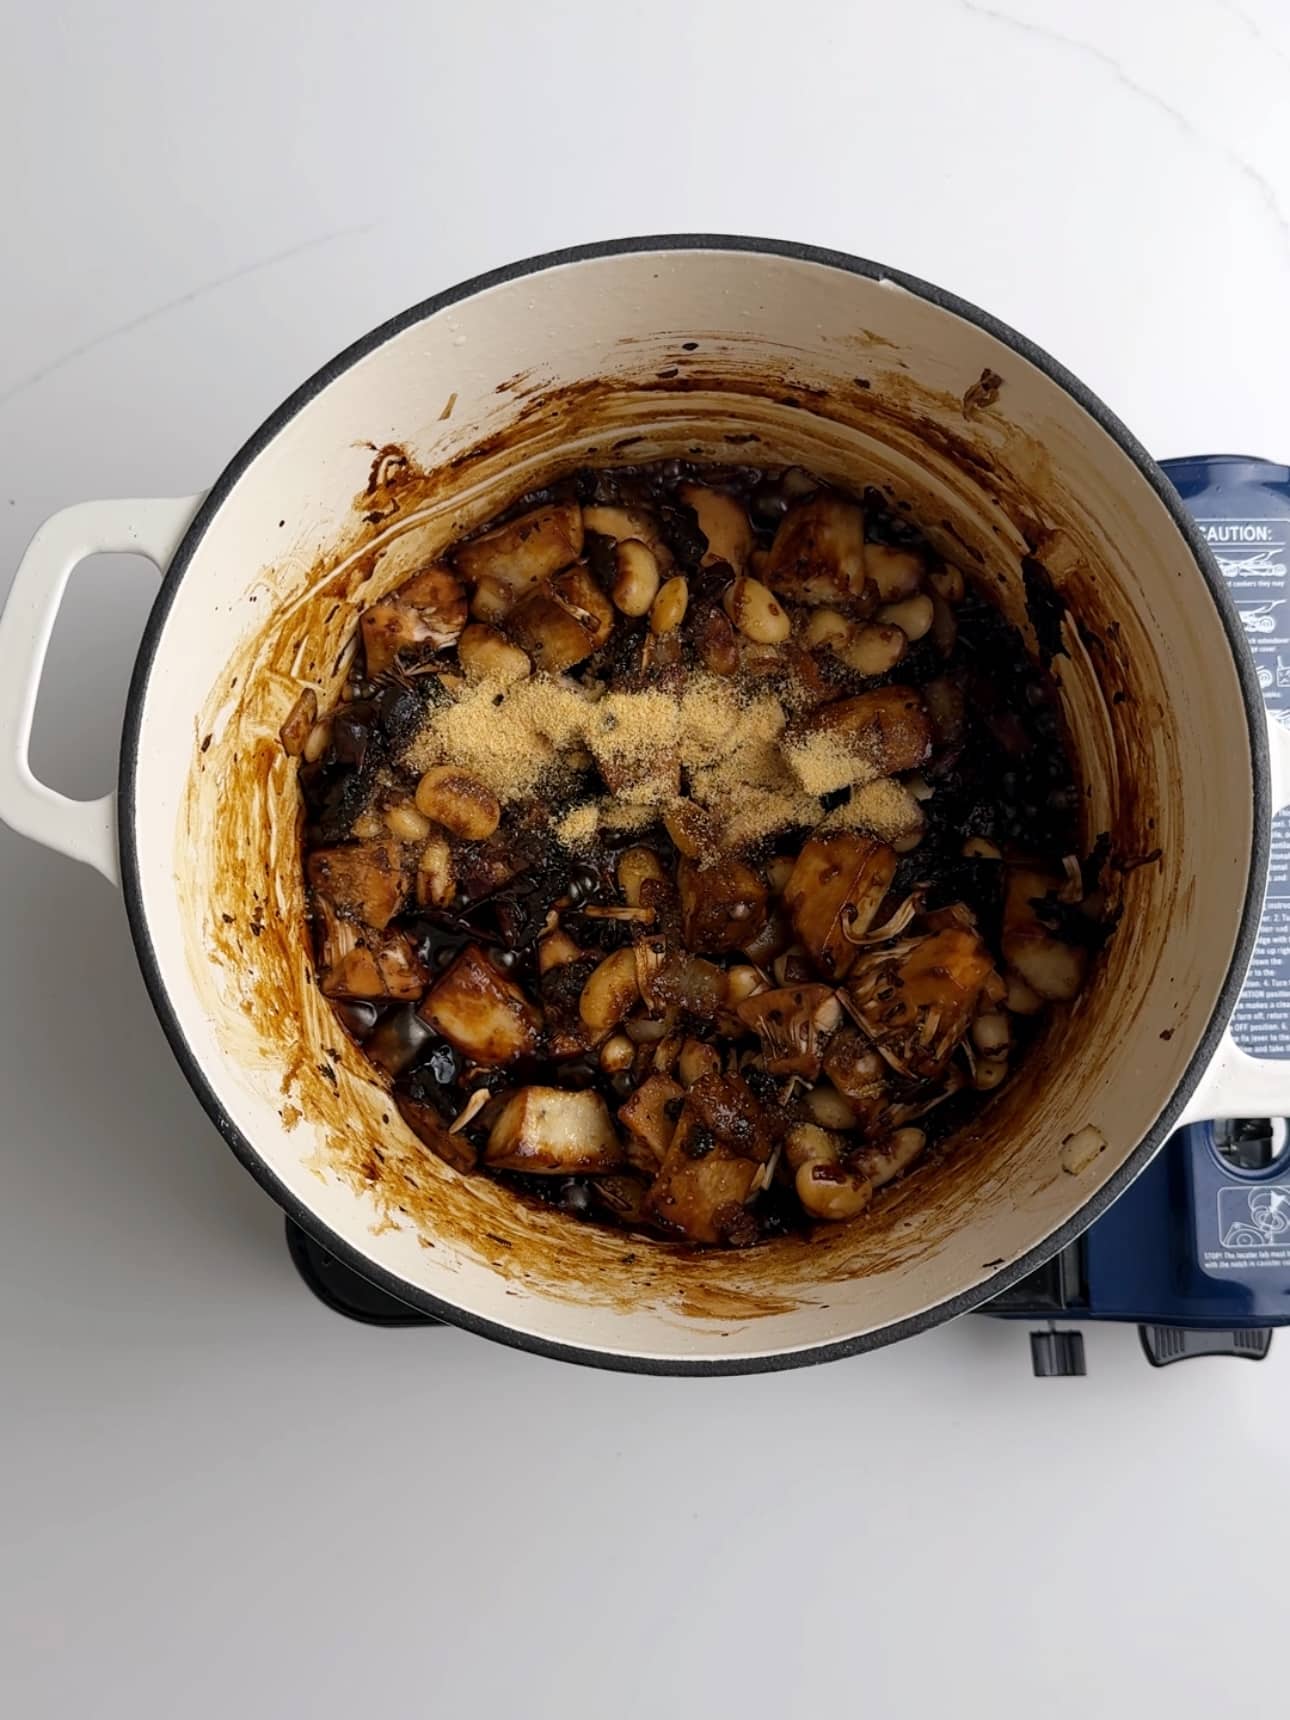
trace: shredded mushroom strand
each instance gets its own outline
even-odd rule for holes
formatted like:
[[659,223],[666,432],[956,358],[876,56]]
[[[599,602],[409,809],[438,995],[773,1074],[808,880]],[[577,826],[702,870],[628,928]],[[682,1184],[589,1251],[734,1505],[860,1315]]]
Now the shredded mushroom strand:
[[1076,856],[1069,854],[1063,857],[1062,863],[1065,875],[1065,879],[1057,894],[1059,901],[1065,904],[1077,904],[1082,901],[1084,896],[1083,875],[1081,864]]
[[464,1129],[473,1119],[488,1101],[491,1095],[487,1088],[478,1088],[472,1093],[463,1109],[449,1126],[448,1133],[455,1134]]
[[883,925],[858,934],[851,930],[851,921],[855,916],[848,917],[840,927],[843,937],[853,945],[861,947],[880,944],[898,936],[905,930],[921,909],[926,892],[926,886],[919,886],[910,894],[896,911]]

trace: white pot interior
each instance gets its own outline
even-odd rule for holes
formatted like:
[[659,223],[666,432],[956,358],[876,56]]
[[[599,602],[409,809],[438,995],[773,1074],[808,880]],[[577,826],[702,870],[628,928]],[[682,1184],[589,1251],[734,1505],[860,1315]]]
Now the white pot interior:
[[[1238,677],[1213,600],[1164,504],[1118,443],[1045,372],[977,325],[905,288],[819,262],[743,249],[626,252],[559,264],[497,283],[406,326],[342,370],[262,442],[212,516],[173,594],[144,694],[133,811],[142,907],[170,1010],[217,1103],[281,1188],[373,1266],[471,1315],[558,1344],[639,1359],[737,1361],[823,1346],[903,1322],[981,1285],[1065,1224],[1125,1163],[1182,1080],[1216,1005],[1240,924],[1250,865],[1252,760]],[[410,529],[435,548],[556,469],[690,451],[714,458],[800,463],[857,487],[874,482],[907,503],[942,552],[990,583],[1013,618],[1025,619],[1020,558],[1038,554],[1087,630],[1083,643],[1069,624],[1058,673],[1086,784],[1086,835],[1109,829],[1121,857],[1161,856],[1118,879],[1124,917],[1085,992],[947,1156],[896,1185],[862,1223],[744,1253],[689,1254],[528,1209],[487,1179],[463,1178],[418,1148],[314,988],[303,921],[294,770],[275,738],[303,677],[334,690],[359,608],[399,581],[400,554],[376,554]],[[965,409],[964,393],[988,368],[1003,380],[994,405]]]

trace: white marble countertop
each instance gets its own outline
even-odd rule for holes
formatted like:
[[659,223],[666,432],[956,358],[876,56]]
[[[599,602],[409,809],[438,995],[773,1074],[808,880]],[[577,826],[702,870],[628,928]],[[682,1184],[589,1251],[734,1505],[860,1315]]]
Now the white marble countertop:
[[[1022,1332],[974,1318],[873,1356],[781,1377],[663,1382],[567,1368],[445,1331],[378,1332],[345,1323],[309,1299],[287,1262],[279,1214],[229,1155],[184,1085],[146,1002],[117,898],[104,882],[0,830],[0,1091],[4,1096],[0,1246],[0,1708],[16,1717],[468,1714],[1023,1715],[1285,1713],[1283,1633],[1290,1338],[1259,1368],[1228,1362],[1149,1371],[1131,1331],[1090,1329],[1087,1380],[1035,1382]],[[293,385],[359,332],[438,287],[515,256],[610,234],[691,229],[772,233],[854,250],[937,280],[1023,329],[1085,378],[1158,455],[1227,450],[1290,458],[1290,15],[1279,0],[910,0],[909,4],[442,5],[121,4],[13,8],[1,76],[0,569],[10,569],[42,516],[76,498],[195,491]],[[59,627],[37,733],[36,762],[60,787],[86,794],[110,783],[124,686],[153,581],[141,564],[107,559],[81,569]]]

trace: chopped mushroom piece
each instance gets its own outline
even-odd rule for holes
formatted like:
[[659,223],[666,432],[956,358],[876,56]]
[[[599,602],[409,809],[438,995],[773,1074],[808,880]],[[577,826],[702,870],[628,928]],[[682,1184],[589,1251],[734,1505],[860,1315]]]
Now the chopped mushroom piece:
[[778,528],[763,577],[771,588],[797,602],[828,603],[860,597],[866,581],[863,513],[859,506],[832,493],[820,492],[788,511]]
[[613,630],[615,618],[614,606],[597,585],[585,565],[577,564],[551,581],[551,591],[563,607],[582,625],[588,636],[593,651],[604,645]]
[[625,751],[615,747],[613,735],[593,731],[588,738],[589,747],[607,789],[636,806],[659,806],[667,804],[680,795],[681,767],[678,749],[674,746],[658,745],[634,751]]
[[543,589],[524,599],[511,613],[506,622],[507,631],[531,658],[538,669],[554,675],[572,668],[592,654],[596,647],[597,621],[588,613],[576,613],[549,590]]
[[374,930],[382,932],[408,899],[410,870],[403,845],[392,838],[346,846],[316,849],[309,856],[307,869],[309,882],[340,914],[356,918]]
[[[701,1119],[693,1104],[693,1093],[684,1107],[672,1141],[652,1185],[648,1201],[649,1216],[663,1231],[700,1243],[738,1242],[741,1238],[740,1212],[753,1193],[760,1169],[759,1161],[742,1154],[733,1144],[720,1138]],[[756,1240],[756,1226],[744,1240]]]
[[468,846],[457,845],[453,849],[454,873],[462,896],[468,900],[475,901],[500,891],[524,871],[524,862],[500,833],[488,840],[467,838]]
[[693,801],[682,800],[663,813],[663,824],[677,851],[688,858],[697,859],[711,851],[717,842],[718,826],[712,814]]
[[720,968],[705,959],[682,952],[674,952],[653,964],[642,989],[654,1005],[679,1008],[701,1021],[713,1020],[725,1000],[726,976]]
[[543,1174],[582,1174],[614,1169],[623,1163],[623,1152],[604,1101],[594,1090],[576,1091],[533,1085],[522,1088],[508,1101],[490,1132],[484,1156],[489,1167]]
[[411,1005],[386,1013],[362,1042],[366,1057],[392,1078],[411,1065],[422,1051],[434,1042],[434,1033]]
[[476,581],[470,603],[470,615],[481,624],[499,624],[509,613],[514,603],[514,596],[510,588],[497,579],[484,576]]
[[582,949],[570,935],[561,928],[556,927],[545,935],[538,943],[537,955],[539,975],[543,975],[555,969],[578,961],[583,954]]
[[777,906],[768,916],[760,930],[742,946],[742,952],[750,962],[765,968],[770,966],[793,943],[793,933],[787,915]]
[[453,559],[458,572],[473,582],[486,577],[514,595],[562,571],[577,559],[583,548],[583,518],[577,503],[569,502],[541,506],[457,547]]
[[426,568],[389,597],[370,606],[360,619],[368,677],[376,677],[392,666],[401,652],[416,658],[426,650],[441,651],[456,643],[467,622],[467,598],[462,584],[449,569],[436,566]]
[[523,679],[530,674],[532,667],[529,657],[520,647],[512,643],[498,630],[480,622],[473,622],[464,629],[458,642],[458,661],[470,679],[488,679],[508,683]]
[[637,1003],[641,994],[636,953],[632,948],[622,948],[605,957],[588,977],[579,998],[579,1012],[583,1025],[594,1041],[605,1037]]
[[730,620],[720,607],[710,606],[703,611],[695,627],[695,644],[700,659],[704,667],[711,673],[726,677],[734,675],[740,666],[740,647]]
[[434,650],[438,649],[436,628],[411,606],[392,599],[373,605],[364,612],[361,623],[366,663],[372,676],[381,675],[391,668],[401,653],[414,657],[425,647]]
[[[786,736],[787,759],[808,793],[828,793],[861,781],[913,771],[927,761],[931,752],[932,730],[919,692],[909,687],[893,685],[822,706],[803,717]],[[827,749],[822,755],[817,743],[823,737]]]
[[692,1037],[686,1039],[682,1045],[677,1063],[677,1074],[684,1087],[690,1087],[705,1075],[716,1075],[720,1073],[723,1061],[719,1047]]
[[688,1091],[685,1107],[715,1136],[743,1154],[763,1163],[769,1159],[772,1151],[773,1118],[740,1075],[705,1075],[698,1079]]
[[421,1007],[422,1017],[462,1053],[483,1066],[502,1065],[537,1048],[540,1016],[523,991],[495,968],[477,945],[469,945],[434,984]]
[[661,572],[670,572],[674,559],[665,542],[657,516],[645,509],[600,505],[588,505],[581,510],[585,532],[609,538],[616,544],[628,540],[636,540],[646,545],[653,551]]
[[860,960],[848,983],[852,1011],[877,1050],[896,1071],[907,1078],[934,1079],[942,1075],[954,1050],[967,1033],[994,968],[990,952],[977,933],[963,929],[949,929],[875,950]]
[[857,938],[867,931],[890,886],[896,867],[896,856],[890,847],[850,831],[812,837],[802,848],[783,895],[799,940],[827,976],[840,977],[848,973],[858,954]]
[[671,1143],[685,1090],[679,1083],[665,1075],[654,1074],[648,1077],[618,1111],[618,1119],[629,1133],[626,1151],[633,1164],[652,1175],[657,1170]]
[[892,778],[881,778],[872,783],[861,785],[852,790],[849,800],[826,815],[819,828],[820,834],[845,829],[882,837],[893,845],[898,841],[921,833],[926,826],[926,819],[918,800],[907,785]]
[[461,582],[449,568],[434,563],[411,576],[396,592],[398,599],[416,609],[428,625],[435,629],[439,648],[446,648],[457,640],[466,623],[467,609],[466,593]]
[[422,997],[428,977],[409,938],[398,931],[375,935],[347,920],[339,919],[324,910],[319,956],[320,982],[323,994],[333,999],[414,1001]]
[[739,1004],[736,1012],[742,1022],[756,1031],[762,1041],[764,1065],[768,1073],[787,1076],[794,1075],[812,1083],[818,1078],[827,1038],[840,1024],[842,1012],[834,988],[823,983],[764,991]]
[[823,1061],[824,1072],[853,1109],[860,1126],[868,1133],[878,1127],[891,1102],[890,1073],[887,1066],[866,1038],[854,1028],[843,1028],[828,1042]]
[[478,1154],[475,1147],[461,1133],[453,1134],[432,1106],[405,1093],[395,1093],[395,1104],[401,1116],[422,1144],[434,1154],[459,1172],[469,1172],[475,1168]]
[[1060,891],[1063,879],[1038,870],[1020,867],[1009,870],[1003,922],[1002,949],[1005,960],[1032,992],[1049,1001],[1070,1001],[1081,989],[1087,965],[1087,952],[1081,947],[1062,941],[1038,917],[1035,904]]
[[648,1222],[647,1202],[650,1184],[644,1177],[630,1174],[610,1174],[596,1176],[590,1185],[593,1198],[600,1202],[620,1225],[642,1225]]
[[737,575],[743,572],[754,543],[752,528],[745,510],[733,496],[698,483],[686,483],[679,487],[678,494],[681,501],[694,509],[700,530],[708,540],[701,564],[706,567],[722,562],[730,566]]
[[711,954],[729,953],[742,948],[755,937],[767,918],[767,893],[765,883],[746,865],[735,858],[725,858],[706,868],[693,861],[683,860],[677,873],[685,943],[690,950]]

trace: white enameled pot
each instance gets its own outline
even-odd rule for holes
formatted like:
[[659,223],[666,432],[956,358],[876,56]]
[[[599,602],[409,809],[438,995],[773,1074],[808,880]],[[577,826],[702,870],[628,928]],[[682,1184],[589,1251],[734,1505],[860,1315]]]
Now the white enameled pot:
[[[1185,1117],[1284,1112],[1290,1092],[1287,1067],[1246,1058],[1224,1034],[1258,925],[1271,812],[1290,801],[1290,765],[1279,729],[1271,745],[1256,684],[1217,567],[1163,475],[1109,411],[1046,355],[989,316],[924,283],[845,255],[760,240],[689,236],[601,244],[516,264],[431,299],[356,343],[307,383],[246,443],[205,498],[91,503],[65,510],[40,529],[19,569],[0,627],[0,815],[15,828],[120,880],[146,982],[175,1053],[203,1104],[239,1157],[287,1211],[338,1255],[413,1305],[495,1337],[563,1357],[649,1371],[730,1372],[800,1364],[872,1347],[973,1307],[1033,1267],[1098,1215]],[[304,679],[326,700],[342,680],[358,611],[410,567],[523,489],[570,465],[675,455],[692,449],[718,459],[797,463],[907,505],[945,555],[990,583],[1008,614],[1025,623],[1024,560],[1040,562],[1069,608],[1056,670],[1085,785],[1086,836],[1108,831],[1125,866],[1112,890],[1124,917],[1084,991],[941,1162],[914,1172],[860,1223],[746,1252],[690,1254],[532,1210],[486,1179],[466,1178],[422,1153],[315,991],[307,952],[294,769],[275,739]],[[75,804],[35,781],[26,760],[32,708],[55,612],[77,560],[100,550],[142,550],[165,572],[130,687],[117,795]]]

